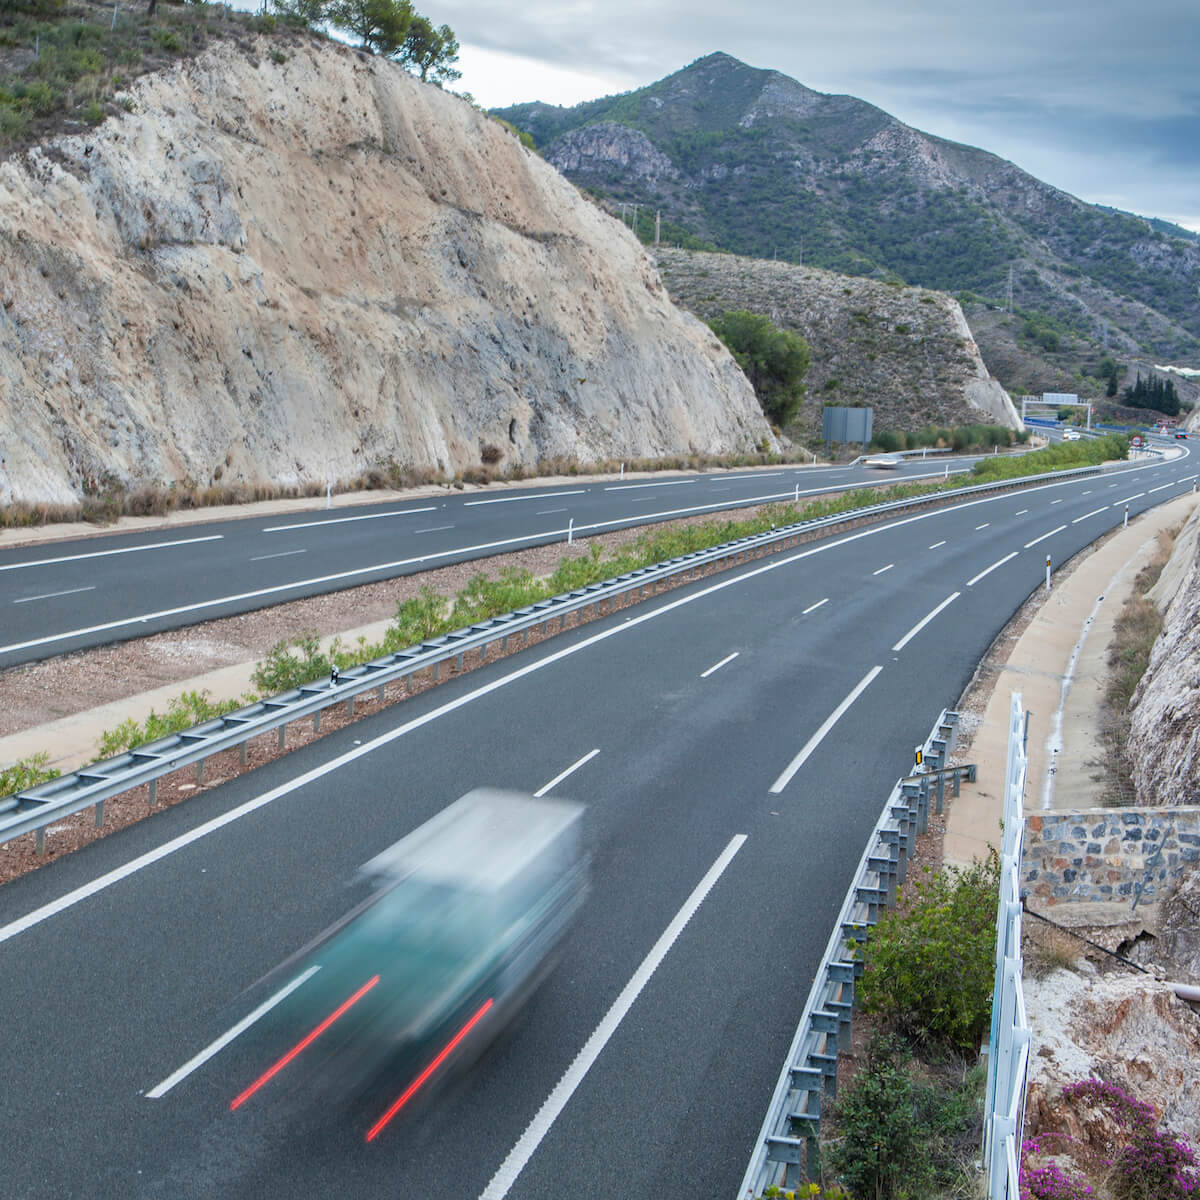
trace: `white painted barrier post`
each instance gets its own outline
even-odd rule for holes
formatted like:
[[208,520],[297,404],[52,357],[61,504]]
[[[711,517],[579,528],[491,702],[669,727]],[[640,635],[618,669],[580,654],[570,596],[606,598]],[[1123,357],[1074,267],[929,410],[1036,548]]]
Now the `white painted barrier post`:
[[794,503],[798,505],[799,497],[799,488],[798,483],[795,486]]
[[327,500],[326,507],[327,509],[331,508],[331,481],[327,479],[327,494],[326,498]]
[[1046,560],[1046,588],[1048,592],[1051,587],[1051,556],[1047,553]]
[[573,518],[569,518],[568,535],[568,546],[572,545],[573,539]]
[[1128,504],[1126,504],[1124,508],[1124,512],[1123,527],[1128,527],[1129,511]]

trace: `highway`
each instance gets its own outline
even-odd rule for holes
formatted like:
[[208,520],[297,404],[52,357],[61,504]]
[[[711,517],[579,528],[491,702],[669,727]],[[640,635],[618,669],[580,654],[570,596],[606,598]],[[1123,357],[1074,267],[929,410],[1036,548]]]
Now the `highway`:
[[[1187,457],[935,510],[817,542],[675,590],[467,674],[0,888],[4,1194],[23,1197],[288,1197],[325,1195],[606,1198],[682,1192],[733,1199],[822,949],[867,835],[891,787],[941,708],[954,703],[995,634],[1044,576],[1047,553],[1056,566],[1124,518],[1193,488],[1197,474]],[[560,962],[513,1027],[465,1078],[399,1117],[369,1144],[364,1131],[410,1081],[385,1079],[359,1103],[333,1103],[313,1089],[307,1051],[235,1113],[229,1103],[296,1039],[256,1014],[290,978],[264,975],[357,901],[349,881],[356,866],[480,783],[534,791],[561,777],[553,792],[589,802],[594,888]]]
[[625,527],[815,495],[847,487],[864,487],[901,477],[925,478],[967,468],[973,459],[937,456],[913,460],[887,474],[865,468],[781,468],[768,471],[705,473],[650,480],[609,480],[488,492],[439,494],[402,503],[373,504],[268,518],[261,516],[10,548],[0,552],[0,669],[66,652],[181,627],[290,600],[534,546]]

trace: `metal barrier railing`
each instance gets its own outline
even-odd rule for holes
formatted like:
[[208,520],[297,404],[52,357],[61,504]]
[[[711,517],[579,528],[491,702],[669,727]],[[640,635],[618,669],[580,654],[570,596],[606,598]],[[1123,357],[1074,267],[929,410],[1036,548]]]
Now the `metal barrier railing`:
[[608,602],[611,611],[617,600],[637,591],[641,597],[669,579],[696,575],[712,566],[720,569],[843,529],[973,498],[1101,473],[1099,465],[998,481],[894,501],[798,523],[689,554],[563,594],[438,637],[343,672],[336,684],[326,680],[313,682],[47,782],[0,799],[0,843],[30,832],[36,832],[38,854],[43,851],[46,826],[87,808],[94,807],[96,826],[102,826],[105,800],[148,783],[150,806],[156,802],[156,781],[163,776],[194,764],[201,783],[205,758],[239,746],[244,765],[247,741],[275,730],[282,748],[287,724],[310,716],[318,728],[322,710],[344,702],[352,715],[356,696],[376,689],[382,701],[385,685],[429,669],[436,679],[440,663],[478,651],[482,662],[489,646],[498,641],[506,648],[509,637],[527,638],[529,631],[558,619],[562,628],[569,613]]
[[1031,1038],[1022,992],[1021,921],[1022,908],[1019,888],[1024,827],[1023,807],[1027,762],[1025,743],[1025,720],[1020,693],[1011,694],[1009,736],[1004,793],[1000,892],[997,916],[996,958],[983,1133],[983,1163],[988,1181],[988,1200],[1018,1200],[1020,1154]]
[[872,831],[824,953],[738,1193],[740,1200],[761,1196],[768,1187],[788,1188],[795,1183],[819,1179],[819,1130],[823,1104],[836,1100],[838,1047],[850,1043],[855,983],[865,966],[860,951],[883,908],[895,906],[899,884],[904,884],[918,834],[926,832],[931,798],[940,806],[945,779],[952,779],[956,793],[960,776],[975,779],[975,765],[949,767],[946,761],[956,742],[959,714],[944,710],[924,746],[923,756],[929,773],[897,781]]

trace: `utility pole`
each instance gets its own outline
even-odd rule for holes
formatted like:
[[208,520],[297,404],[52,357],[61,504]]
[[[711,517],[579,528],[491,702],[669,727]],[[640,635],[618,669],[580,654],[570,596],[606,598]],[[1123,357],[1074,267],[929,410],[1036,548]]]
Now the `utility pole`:
[[661,225],[661,210],[656,210],[654,244],[656,248],[660,245]]
[[1013,266],[1010,264],[1008,272],[1005,312],[1011,314],[1013,307]]

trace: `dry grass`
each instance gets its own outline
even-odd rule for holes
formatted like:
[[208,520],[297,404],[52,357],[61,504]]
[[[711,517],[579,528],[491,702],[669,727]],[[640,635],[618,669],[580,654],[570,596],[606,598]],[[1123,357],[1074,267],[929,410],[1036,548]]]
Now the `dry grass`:
[[1076,970],[1081,956],[1081,948],[1079,940],[1068,932],[1056,926],[1035,920],[1023,922],[1022,950],[1025,968],[1034,978],[1042,979],[1056,970]]

